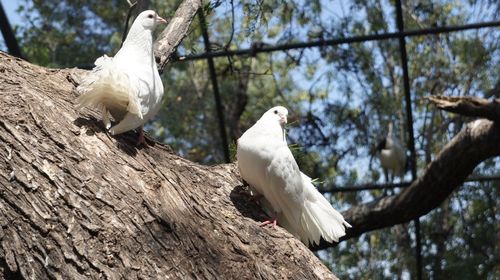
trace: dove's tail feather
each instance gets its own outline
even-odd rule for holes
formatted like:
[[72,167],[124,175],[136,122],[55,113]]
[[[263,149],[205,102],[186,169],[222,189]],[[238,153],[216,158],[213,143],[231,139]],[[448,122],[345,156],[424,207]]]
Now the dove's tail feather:
[[304,175],[303,178],[309,192],[310,198],[305,201],[300,223],[300,229],[298,233],[302,241],[306,244],[319,244],[321,236],[326,242],[338,242],[340,237],[345,236],[345,229],[352,226],[348,223],[347,223],[341,214],[336,210],[332,206],[321,193],[319,193],[311,182],[310,178]]
[[77,99],[77,107],[80,108],[86,106],[105,109],[111,113],[116,118],[117,115],[123,117],[127,111],[142,118],[142,114],[137,102],[136,95],[132,90],[131,83],[129,76],[113,63],[113,57],[102,56],[95,61],[96,67],[85,77],[80,85],[77,89],[81,94]]

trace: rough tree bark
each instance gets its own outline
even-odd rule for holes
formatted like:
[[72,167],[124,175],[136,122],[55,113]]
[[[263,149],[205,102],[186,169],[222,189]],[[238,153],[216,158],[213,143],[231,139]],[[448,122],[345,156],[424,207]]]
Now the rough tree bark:
[[[282,229],[262,229],[257,225],[264,217],[258,206],[248,200],[234,164],[207,167],[198,165],[176,156],[169,148],[150,140],[147,148],[136,150],[131,133],[116,137],[106,135],[96,111],[74,112],[75,81],[81,72],[74,70],[52,70],[36,66],[0,53],[0,277],[7,279],[86,279],[91,278],[124,279],[198,279],[232,278],[291,279],[336,279],[304,245]],[[448,144],[416,182],[399,194],[354,207],[343,213],[353,227],[345,238],[351,238],[367,231],[407,221],[426,213],[441,203],[453,190],[459,186],[476,165],[488,158],[500,155],[500,130],[498,122],[499,102],[493,102],[492,120],[479,120],[472,123]],[[187,31],[188,27],[201,1],[185,0],[156,46],[161,68]],[[455,99],[442,106],[453,107]],[[324,248],[333,245],[323,244],[316,248]],[[474,106],[486,105],[477,101]]]
[[[7,279],[85,279],[106,278],[110,279],[167,278],[179,279],[250,278],[275,279],[336,279],[302,243],[280,228],[268,229],[257,226],[264,218],[259,206],[249,201],[234,164],[207,167],[198,165],[176,156],[169,148],[150,140],[148,148],[136,149],[134,133],[111,138],[104,130],[98,113],[93,111],[75,112],[74,107],[76,77],[81,73],[75,70],[54,70],[39,67],[0,53],[0,277]],[[414,184],[400,194],[354,207],[343,213],[354,227],[345,238],[350,238],[367,231],[404,222],[429,211],[441,203],[466,177],[479,162],[500,153],[500,129],[497,123],[487,120],[476,120],[447,145],[425,172]],[[333,245],[323,243],[318,249]]]
[[[243,189],[232,165],[206,167],[195,164],[176,156],[169,148],[153,142],[145,149],[137,150],[127,135],[114,138],[105,133],[95,112],[86,112],[83,116],[74,110],[75,88],[75,70],[51,70],[35,66],[0,53],[0,210],[0,277],[7,279],[99,279],[169,279],[259,278],[264,279],[336,279],[326,267],[302,244],[282,230],[266,230],[258,226],[259,213],[240,193]],[[161,71],[186,33],[193,17],[202,4],[200,0],[184,0],[155,44],[155,51]]]
[[[500,99],[493,99],[490,101],[475,97],[471,96],[454,97],[435,95],[437,96],[430,96],[428,99],[435,104],[439,108],[451,112],[456,113],[467,116],[478,117],[489,119],[496,122],[500,122]],[[495,90],[500,91],[498,88]]]
[[167,147],[149,140],[149,147],[136,150],[133,133],[111,138],[105,131],[96,111],[75,112],[74,107],[76,77],[81,72],[74,70],[53,70],[39,67],[0,53],[0,278],[9,279],[199,279],[234,278],[253,279],[336,279],[329,270],[302,244],[282,229],[262,229],[258,222],[264,218],[256,205],[248,200],[233,164],[208,167],[195,164],[177,156]]
[[157,39],[154,47],[155,56],[158,66],[159,71],[162,72],[169,61],[170,57],[182,40],[187,34],[191,23],[196,13],[202,5],[201,0],[184,0],[177,9],[175,14],[172,18],[168,19],[169,23],[167,27],[163,30]]

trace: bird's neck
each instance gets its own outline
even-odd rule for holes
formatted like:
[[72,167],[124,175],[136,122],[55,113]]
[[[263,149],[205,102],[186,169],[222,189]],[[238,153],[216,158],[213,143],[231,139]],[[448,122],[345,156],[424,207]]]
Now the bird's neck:
[[121,50],[120,51],[121,55],[128,56],[132,53],[134,57],[143,61],[149,60],[153,59],[153,40],[152,31],[144,28],[141,26],[135,26],[133,25],[130,30],[125,41],[124,42]]
[[258,124],[262,127],[259,130],[259,135],[266,135],[266,138],[271,139],[277,143],[285,143],[286,146],[286,137],[284,128],[278,123],[274,121],[269,122],[265,120],[260,120]]

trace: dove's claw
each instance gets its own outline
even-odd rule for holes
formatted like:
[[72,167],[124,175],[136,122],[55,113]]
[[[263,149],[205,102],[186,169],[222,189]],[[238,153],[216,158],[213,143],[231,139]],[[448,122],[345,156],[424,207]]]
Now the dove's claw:
[[111,127],[111,122],[109,118],[109,113],[105,107],[102,112],[102,117],[106,130],[109,130]]
[[249,201],[259,204],[260,204],[260,199],[263,198],[263,195],[258,193],[255,193],[253,194],[249,192],[245,191],[246,192],[242,192],[241,194],[247,197]]
[[260,224],[260,227],[263,227],[267,225],[271,225],[271,228],[274,228],[276,226],[277,222],[277,218],[275,217],[273,218],[265,221]]
[[260,199],[263,198],[263,195],[259,193],[255,192],[251,193],[253,192],[249,190],[243,190],[239,192],[239,193],[247,197],[249,201],[254,202],[258,204],[259,204]]
[[263,195],[258,193],[253,194],[252,196],[250,196],[249,200],[254,202],[258,203],[261,198],[263,198]]

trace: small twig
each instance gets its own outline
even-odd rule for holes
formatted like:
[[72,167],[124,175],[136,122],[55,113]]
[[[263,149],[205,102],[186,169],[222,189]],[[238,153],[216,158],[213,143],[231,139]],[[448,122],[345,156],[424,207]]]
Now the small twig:
[[225,50],[229,49],[230,46],[232,42],[234,36],[235,28],[235,16],[234,5],[233,0],[230,0],[231,10],[231,30],[230,37],[226,44],[224,48]]
[[129,5],[129,9],[127,15],[123,32],[122,37],[120,48],[122,47],[124,42],[126,38],[128,33],[128,29],[129,21],[133,11],[137,5],[138,2],[133,3],[132,4],[130,0],[127,0],[127,1]]

